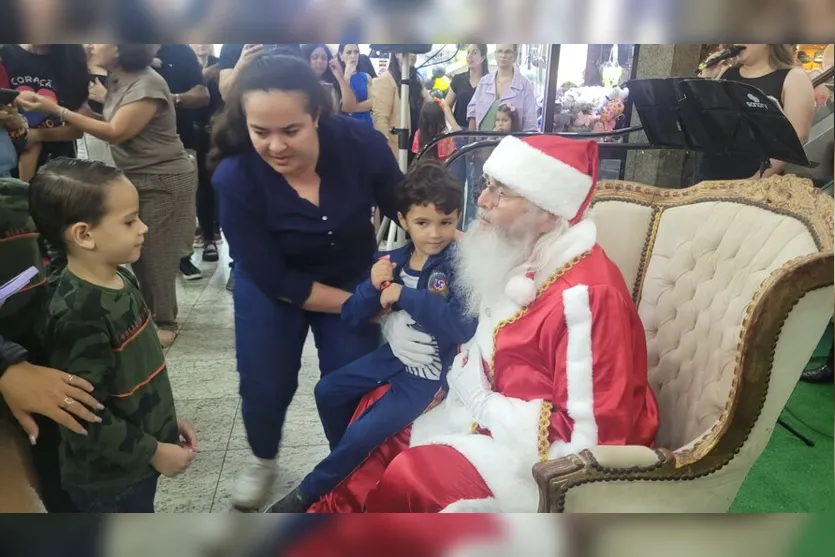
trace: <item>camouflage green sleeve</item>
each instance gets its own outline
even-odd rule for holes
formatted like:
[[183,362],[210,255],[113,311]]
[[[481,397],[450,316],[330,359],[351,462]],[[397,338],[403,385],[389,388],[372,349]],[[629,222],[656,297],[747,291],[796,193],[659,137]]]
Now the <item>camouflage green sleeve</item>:
[[[84,322],[80,323],[64,320],[55,324],[50,334],[51,365],[56,368],[85,379],[94,386],[93,396],[106,407],[98,413],[103,422],[87,424],[88,436],[79,435],[66,428],[61,428],[62,439],[69,444],[74,454],[80,456],[93,468],[100,466],[104,461],[130,470],[134,470],[149,466],[157,448],[157,440],[124,417],[115,415],[108,404],[112,389],[113,377],[116,366],[116,356],[104,323]],[[84,466],[79,461],[75,466]]]

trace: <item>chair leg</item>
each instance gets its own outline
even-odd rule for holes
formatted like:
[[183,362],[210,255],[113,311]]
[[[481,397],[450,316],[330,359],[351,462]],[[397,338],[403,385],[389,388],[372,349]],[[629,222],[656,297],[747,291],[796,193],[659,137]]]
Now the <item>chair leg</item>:
[[814,447],[815,443],[810,439],[799,432],[794,428],[788,424],[781,418],[777,419],[777,423],[809,447]]

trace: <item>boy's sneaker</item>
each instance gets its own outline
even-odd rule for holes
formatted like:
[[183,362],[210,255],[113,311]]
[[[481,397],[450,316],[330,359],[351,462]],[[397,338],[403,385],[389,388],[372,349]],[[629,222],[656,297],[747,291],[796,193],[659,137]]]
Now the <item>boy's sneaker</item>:
[[219,255],[217,246],[213,243],[209,243],[205,245],[202,255],[202,260],[205,262],[217,262],[219,259]]
[[275,503],[268,507],[265,513],[293,514],[304,513],[311,507],[312,503],[306,499],[299,486],[291,492]]
[[203,272],[193,264],[190,258],[183,258],[180,262],[179,269],[185,280],[198,280],[203,278]]
[[253,462],[246,467],[236,481],[231,498],[233,506],[242,510],[257,510],[267,501],[274,483],[277,473],[277,464],[275,460],[261,459],[255,458]]

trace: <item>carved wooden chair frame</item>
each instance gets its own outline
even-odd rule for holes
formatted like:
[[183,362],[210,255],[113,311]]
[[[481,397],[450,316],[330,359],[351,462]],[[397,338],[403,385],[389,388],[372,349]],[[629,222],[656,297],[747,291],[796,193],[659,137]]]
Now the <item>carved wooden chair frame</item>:
[[590,450],[534,465],[533,473],[540,490],[539,512],[564,512],[566,493],[570,488],[589,483],[607,481],[679,481],[692,480],[712,474],[729,463],[748,439],[765,403],[777,343],[781,330],[793,307],[807,293],[833,284],[833,199],[813,186],[811,181],[793,176],[776,176],[760,180],[710,181],[686,189],[670,190],[621,181],[603,181],[599,185],[593,202],[620,201],[651,207],[653,212],[647,232],[633,295],[636,305],[640,300],[644,278],[662,214],[666,209],[703,202],[722,201],[750,205],[793,217],[807,227],[818,248],[819,252],[790,260],[763,282],[747,308],[737,349],[735,375],[726,407],[714,427],[694,445],[685,450],[655,449],[656,461],[650,465],[625,469],[601,467]]

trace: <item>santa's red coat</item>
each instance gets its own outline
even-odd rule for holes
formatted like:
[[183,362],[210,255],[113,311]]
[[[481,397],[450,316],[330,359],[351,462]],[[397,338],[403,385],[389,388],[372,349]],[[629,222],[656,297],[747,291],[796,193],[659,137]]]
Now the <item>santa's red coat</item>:
[[[539,295],[528,307],[520,307],[508,299],[493,301],[480,314],[478,330],[474,339],[492,376],[493,391],[501,396],[491,396],[489,430],[482,424],[474,425],[474,418],[468,407],[453,395],[415,421],[414,425],[381,445],[347,480],[311,508],[313,512],[536,512],[539,494],[530,469],[536,462],[560,457],[599,445],[652,445],[658,428],[658,406],[648,384],[645,332],[622,275],[596,242],[596,230],[592,221],[583,221],[560,236],[558,254],[535,274]],[[385,386],[367,395],[358,410],[357,416],[384,392]]]

